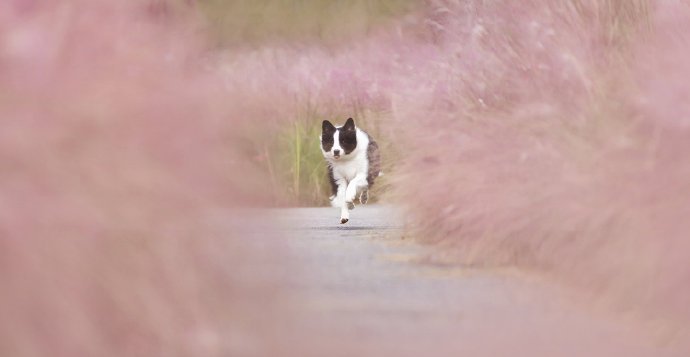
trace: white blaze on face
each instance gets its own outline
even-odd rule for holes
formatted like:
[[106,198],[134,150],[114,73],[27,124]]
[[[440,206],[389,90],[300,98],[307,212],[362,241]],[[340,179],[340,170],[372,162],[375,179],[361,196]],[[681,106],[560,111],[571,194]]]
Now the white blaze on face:
[[335,155],[335,150],[337,150],[339,151],[339,155],[344,155],[344,151],[340,145],[339,141],[339,137],[340,131],[338,130],[336,130],[334,134],[334,144],[332,149],[331,152],[332,153]]

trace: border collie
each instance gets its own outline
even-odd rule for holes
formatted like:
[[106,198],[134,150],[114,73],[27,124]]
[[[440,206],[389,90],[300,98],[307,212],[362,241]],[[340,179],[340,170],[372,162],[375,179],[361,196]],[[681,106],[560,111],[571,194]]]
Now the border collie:
[[350,210],[354,209],[354,201],[357,197],[362,205],[368,201],[368,189],[374,184],[374,180],[380,175],[380,155],[378,145],[368,134],[356,126],[353,119],[349,118],[343,126],[336,127],[326,119],[322,123],[321,146],[322,153],[328,164],[328,176],[331,184],[332,194],[330,198],[332,206],[341,209],[340,224],[348,223]]

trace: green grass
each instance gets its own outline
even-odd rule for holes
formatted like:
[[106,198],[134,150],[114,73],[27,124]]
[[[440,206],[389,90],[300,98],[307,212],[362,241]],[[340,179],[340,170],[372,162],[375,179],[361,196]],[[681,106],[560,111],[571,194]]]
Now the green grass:
[[202,14],[220,46],[237,44],[260,43],[271,40],[317,40],[327,42],[338,41],[344,38],[362,36],[389,19],[399,16],[411,10],[416,2],[409,0],[283,0],[205,0],[198,3]]

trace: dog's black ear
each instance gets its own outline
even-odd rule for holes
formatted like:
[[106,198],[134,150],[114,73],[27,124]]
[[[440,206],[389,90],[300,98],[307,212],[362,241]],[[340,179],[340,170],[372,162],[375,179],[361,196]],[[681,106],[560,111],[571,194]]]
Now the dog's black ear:
[[336,130],[335,126],[330,122],[328,120],[324,120],[322,123],[322,132],[327,133],[334,133]]
[[349,131],[354,131],[355,129],[355,124],[353,119],[349,117],[343,127],[344,130]]

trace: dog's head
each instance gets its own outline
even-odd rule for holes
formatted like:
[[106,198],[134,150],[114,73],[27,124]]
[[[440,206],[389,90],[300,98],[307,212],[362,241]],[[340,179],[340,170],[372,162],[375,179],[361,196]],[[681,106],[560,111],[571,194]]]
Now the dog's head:
[[321,147],[324,157],[328,159],[339,160],[348,156],[357,148],[357,130],[353,119],[349,118],[343,126],[339,127],[335,127],[332,123],[325,119],[322,124]]

